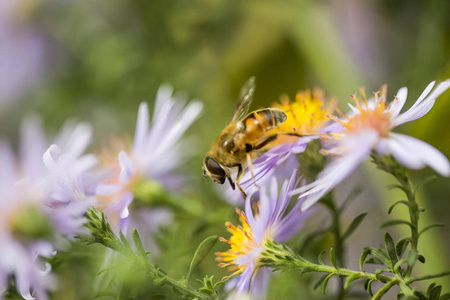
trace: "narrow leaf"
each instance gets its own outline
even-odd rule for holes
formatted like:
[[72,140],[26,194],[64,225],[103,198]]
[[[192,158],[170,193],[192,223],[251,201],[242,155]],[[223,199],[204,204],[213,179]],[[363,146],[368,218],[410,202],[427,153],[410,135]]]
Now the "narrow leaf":
[[314,285],[313,288],[315,291],[323,282],[329,275],[330,274],[325,274],[321,277],[320,278]]
[[349,285],[351,282],[356,280],[362,277],[357,273],[355,273],[353,274],[347,278],[346,283],[345,281],[344,289],[347,289]]
[[441,227],[445,227],[445,224],[441,223],[436,223],[438,224],[433,224],[426,227],[422,230],[419,232],[419,236],[421,235],[430,229],[435,228]]
[[361,272],[365,272],[364,268],[363,267],[364,261],[365,263],[366,258],[370,252],[370,249],[369,248],[365,248],[363,252],[361,254],[359,262],[359,265]]
[[321,251],[321,252],[318,257],[318,260],[319,264],[324,265],[325,265],[325,264],[322,259],[323,254],[327,251],[325,250]]
[[386,250],[392,265],[394,265],[396,264],[398,260],[395,247],[394,242],[391,236],[386,232],[384,236]]
[[322,294],[325,295],[325,290],[328,283],[329,279],[335,275],[335,273],[332,273],[328,275],[325,279],[323,283],[322,290]]
[[394,207],[395,207],[399,204],[403,204],[407,206],[409,206],[409,203],[408,202],[404,200],[399,200],[401,201],[398,201],[391,205],[388,210],[388,214],[391,214],[392,211]]
[[410,242],[410,237],[403,237],[405,238],[401,238],[397,243],[395,247],[396,249],[396,253],[399,258],[402,257],[407,247]]
[[435,287],[431,290],[429,297],[430,300],[439,300],[440,295],[442,290],[442,286],[440,285],[439,285]]
[[400,225],[407,225],[412,228],[414,228],[414,225],[413,225],[409,222],[405,220],[396,219],[394,220],[390,220],[386,221],[381,224],[380,228],[383,228],[391,226]]
[[368,213],[363,213],[359,215],[351,222],[351,223],[348,228],[342,236],[342,238],[343,240],[349,237],[357,228],[363,220],[367,214]]
[[195,269],[203,260],[206,256],[211,250],[216,243],[218,241],[219,237],[214,235],[207,238],[201,242],[201,243],[196,250],[196,251],[190,265],[188,272],[186,276],[186,280],[189,281],[190,277]]
[[336,261],[334,248],[331,248],[330,251],[330,260],[333,266],[337,269],[339,269],[339,266],[338,266]]
[[418,259],[420,262],[424,264],[426,260],[424,256],[422,255],[418,255]]
[[123,234],[122,230],[121,229],[119,233],[120,239],[125,246],[130,249],[131,249],[131,247],[128,241]]
[[146,252],[143,247],[142,242],[138,233],[136,229],[134,229],[132,235],[135,246],[139,254],[144,258],[146,258]]
[[373,279],[372,279],[368,282],[367,287],[367,289],[369,293],[370,296],[373,297],[373,294],[371,286],[373,281],[375,280]]

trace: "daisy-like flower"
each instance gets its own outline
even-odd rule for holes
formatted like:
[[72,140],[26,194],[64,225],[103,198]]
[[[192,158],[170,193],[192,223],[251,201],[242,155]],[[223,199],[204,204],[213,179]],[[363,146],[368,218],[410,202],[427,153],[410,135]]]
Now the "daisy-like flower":
[[307,197],[301,208],[305,210],[316,202],[353,172],[359,164],[368,158],[373,151],[380,155],[392,155],[395,159],[406,167],[413,169],[417,169],[429,166],[443,176],[450,176],[450,164],[447,158],[438,150],[425,142],[409,136],[397,133],[391,132],[392,129],[401,124],[415,120],[425,115],[433,106],[437,97],[450,87],[450,79],[438,84],[433,91],[434,81],[429,84],[412,107],[403,113],[399,113],[404,106],[407,96],[407,87],[400,88],[393,102],[386,103],[386,87],[384,86],[380,93],[375,93],[375,97],[369,100],[365,98],[364,92],[362,90],[362,104],[356,95],[352,96],[357,106],[350,105],[352,112],[340,119],[333,117],[333,119],[341,125],[342,132],[328,135],[331,146],[322,153],[337,156],[319,175],[313,183],[295,190],[290,194],[299,194],[303,197]]
[[[122,150],[118,155],[118,159],[105,164],[112,170],[118,170],[116,175],[97,188],[97,194],[100,200],[99,207],[103,209],[115,230],[121,229],[126,232],[130,221],[129,205],[133,202],[135,189],[144,182],[152,185],[156,189],[163,187],[172,190],[179,188],[184,180],[173,173],[193,152],[189,150],[188,141],[180,139],[187,128],[196,120],[202,109],[202,104],[198,101],[192,101],[186,105],[186,100],[181,97],[173,96],[171,87],[164,85],[158,91],[152,120],[150,124],[148,107],[146,103],[142,103],[139,108],[136,130],[133,144],[130,150]],[[156,218],[151,220],[159,220],[158,224],[153,224],[154,228],[171,221],[171,215],[169,211],[161,212],[166,218]]]
[[43,203],[44,187],[38,183],[23,182],[19,181],[20,169],[11,148],[7,143],[0,141],[0,188],[1,194],[0,203],[0,295],[7,288],[9,276],[14,276],[18,292],[26,299],[47,299],[47,290],[54,287],[54,280],[49,272],[50,266],[41,262],[39,258],[52,256],[54,249],[49,240],[53,234],[53,229],[45,207]]
[[[274,147],[255,160],[252,164],[254,178],[248,168],[239,183],[240,185],[247,194],[254,194],[259,188],[267,183],[272,176],[276,175],[279,180],[288,179],[293,169],[298,167],[298,162],[296,155],[305,151],[308,143],[319,138],[319,134],[327,131],[327,125],[329,121],[328,115],[332,113],[335,101],[325,101],[324,92],[320,89],[314,89],[312,92],[308,90],[297,93],[296,98],[294,102],[290,102],[287,97],[281,98],[281,104],[274,104],[274,107],[281,109],[286,113],[287,118],[285,122],[270,131],[271,134],[279,134],[277,139],[271,143]],[[230,191],[230,196],[233,200],[238,199],[242,202],[242,197],[239,191]],[[289,135],[287,134],[297,134],[300,136]]]
[[234,272],[223,280],[228,280],[226,288],[230,293],[232,299],[240,299],[247,294],[254,299],[261,299],[265,297],[269,277],[271,270],[262,266],[260,261],[267,241],[284,242],[297,233],[302,226],[306,215],[300,211],[301,201],[296,202],[291,210],[287,210],[290,200],[290,191],[299,183],[295,178],[297,171],[293,171],[290,180],[284,181],[279,194],[277,180],[273,177],[268,187],[262,186],[260,193],[260,199],[258,205],[252,207],[251,201],[246,201],[245,212],[236,209],[242,226],[235,226],[228,222],[225,224],[232,235],[228,240],[221,237],[221,241],[228,243],[231,249],[225,252],[215,253],[220,267],[229,267]]

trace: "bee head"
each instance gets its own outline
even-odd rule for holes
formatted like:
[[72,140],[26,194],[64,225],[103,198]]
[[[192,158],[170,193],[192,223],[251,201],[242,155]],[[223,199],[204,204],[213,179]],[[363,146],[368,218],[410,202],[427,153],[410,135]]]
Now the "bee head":
[[224,183],[227,177],[227,173],[222,166],[218,163],[212,158],[208,156],[204,159],[203,168],[203,173],[204,177],[208,176],[209,177],[216,182],[221,184],[225,184]]

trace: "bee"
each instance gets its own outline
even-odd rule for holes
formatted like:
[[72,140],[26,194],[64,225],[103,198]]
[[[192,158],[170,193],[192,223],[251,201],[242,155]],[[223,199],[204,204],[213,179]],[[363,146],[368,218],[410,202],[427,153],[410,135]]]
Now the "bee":
[[[255,89],[255,79],[253,76],[245,83],[240,92],[238,97],[236,106],[230,123],[225,127],[215,140],[205,158],[203,162],[203,173],[204,177],[208,176],[214,181],[222,185],[227,179],[234,191],[236,183],[244,198],[246,198],[246,194],[238,183],[243,176],[245,167],[248,166],[254,178],[251,166],[253,158],[262,150],[272,142],[277,139],[278,133],[271,133],[271,129],[275,128],[286,121],[287,117],[283,110],[275,108],[266,108],[247,113],[252,102]],[[237,168],[238,170],[235,183],[230,176],[230,168]]]

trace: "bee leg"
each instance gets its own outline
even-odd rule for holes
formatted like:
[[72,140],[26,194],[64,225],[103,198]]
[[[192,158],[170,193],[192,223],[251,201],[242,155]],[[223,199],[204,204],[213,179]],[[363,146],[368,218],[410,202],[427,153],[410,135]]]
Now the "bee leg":
[[247,163],[250,173],[251,173],[254,185],[259,189],[260,189],[260,188],[256,182],[256,179],[254,175],[252,160],[250,154],[247,153]]
[[231,176],[228,176],[227,178],[233,190],[235,190],[235,183],[232,181]]
[[243,174],[243,169],[241,164],[237,165],[238,169],[238,173],[236,177],[236,184],[242,195],[244,199],[244,201],[247,197],[247,195],[240,185],[239,182],[242,177],[244,173]]

